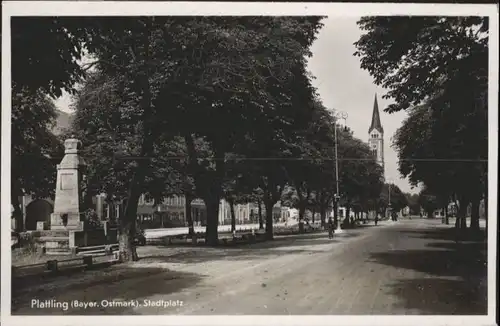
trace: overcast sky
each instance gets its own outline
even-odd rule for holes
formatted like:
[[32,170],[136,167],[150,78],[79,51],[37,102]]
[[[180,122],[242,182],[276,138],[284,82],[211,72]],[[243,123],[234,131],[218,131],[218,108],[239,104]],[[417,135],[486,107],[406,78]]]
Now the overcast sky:
[[[359,18],[351,17],[332,17],[324,20],[324,26],[319,33],[317,39],[312,47],[313,56],[309,61],[309,69],[316,78],[313,83],[317,88],[324,105],[329,108],[334,108],[348,113],[347,123],[357,137],[364,141],[368,141],[368,130],[371,120],[375,93],[377,93],[382,125],[385,133],[384,147],[386,180],[396,184],[405,192],[418,192],[417,188],[412,190],[407,180],[402,179],[397,169],[397,154],[391,147],[391,138],[406,116],[404,112],[389,114],[382,111],[390,103],[380,97],[385,93],[384,89],[375,85],[371,76],[365,71],[360,68],[360,62],[358,57],[353,56],[355,49],[353,43],[358,40],[362,31],[357,27],[356,22]],[[57,106],[61,111],[69,112],[70,97],[65,95],[56,101]]]
[[419,189],[411,189],[409,182],[401,177],[397,167],[397,154],[391,147],[391,138],[402,123],[406,116],[405,112],[388,114],[382,111],[390,102],[380,97],[386,93],[384,89],[375,85],[372,78],[367,71],[361,69],[359,57],[352,56],[355,51],[353,43],[357,41],[362,33],[356,24],[358,17],[332,17],[324,20],[324,26],[320,31],[316,40],[312,47],[313,56],[309,61],[309,69],[316,78],[313,83],[317,88],[324,105],[328,108],[332,108],[348,113],[347,125],[353,130],[355,136],[366,142],[368,138],[368,130],[371,120],[375,94],[377,93],[381,122],[384,129],[384,147],[386,180],[396,184],[405,192],[417,192]]

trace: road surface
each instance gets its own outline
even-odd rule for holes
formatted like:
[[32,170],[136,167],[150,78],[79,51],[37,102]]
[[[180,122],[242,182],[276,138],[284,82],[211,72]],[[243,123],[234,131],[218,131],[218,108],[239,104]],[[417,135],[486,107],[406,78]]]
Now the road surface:
[[[50,282],[43,285],[14,289],[12,306],[14,315],[21,314],[127,314],[140,315],[163,314],[275,314],[279,315],[296,314],[407,314],[486,314],[486,273],[484,243],[455,243],[438,220],[413,219],[390,222],[346,231],[329,241],[326,233],[281,237],[274,241],[230,249],[149,247],[140,248],[139,254],[144,258],[130,265],[118,265],[110,269],[91,271]],[[78,299],[79,308],[70,306]],[[45,301],[50,308],[40,308]]]

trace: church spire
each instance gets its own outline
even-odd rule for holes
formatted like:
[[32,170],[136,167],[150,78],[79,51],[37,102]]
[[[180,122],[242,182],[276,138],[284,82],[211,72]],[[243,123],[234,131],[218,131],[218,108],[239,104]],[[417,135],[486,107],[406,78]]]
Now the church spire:
[[368,132],[371,133],[372,130],[375,129],[382,133],[384,132],[381,124],[379,111],[377,98],[377,94],[375,94],[374,105],[373,109],[372,118],[371,124]]

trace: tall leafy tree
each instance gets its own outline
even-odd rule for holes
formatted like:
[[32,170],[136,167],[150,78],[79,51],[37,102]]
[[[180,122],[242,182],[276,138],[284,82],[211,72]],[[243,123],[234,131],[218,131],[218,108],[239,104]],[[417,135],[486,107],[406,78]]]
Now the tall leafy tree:
[[[53,195],[56,161],[51,161],[48,157],[53,156],[58,158],[62,157],[62,147],[51,132],[54,123],[57,116],[55,107],[50,98],[59,97],[64,89],[72,93],[76,82],[80,81],[85,71],[78,63],[83,54],[82,43],[79,32],[81,28],[76,24],[66,25],[57,17],[12,17],[11,22],[12,104],[12,174],[11,199],[17,223],[18,231],[23,229],[23,221],[18,196],[29,194],[39,198]],[[38,169],[32,169],[33,164]]]
[[[183,175],[179,176],[179,167],[172,164],[178,152],[177,145],[174,138],[163,134],[158,136],[148,156],[140,154],[143,140],[136,118],[137,106],[132,102],[123,102],[126,96],[118,78],[98,72],[89,77],[75,96],[74,106],[76,113],[72,132],[77,137],[82,140],[83,148],[82,154],[86,159],[88,165],[86,182],[88,194],[106,193],[109,201],[125,204],[125,208],[120,213],[120,240],[122,260],[135,259],[136,253],[131,243],[135,230],[136,210],[133,218],[126,219],[127,215],[126,204],[130,197],[130,188],[135,186],[138,193],[137,201],[142,194],[146,195],[157,203],[161,202],[165,197],[183,192],[186,180]],[[141,166],[142,183],[134,185],[134,175],[139,166]]]
[[[358,21],[359,27],[365,32],[355,44],[357,50],[354,54],[361,58],[361,67],[367,70],[374,78],[377,85],[381,85],[388,91],[383,98],[393,98],[395,102],[387,107],[386,111],[391,112],[408,109],[423,104],[427,98],[440,95],[442,91],[455,82],[455,77],[465,72],[476,76],[478,84],[483,88],[481,92],[483,97],[486,91],[488,71],[488,36],[489,22],[487,17],[447,17],[433,16],[427,17],[413,16],[378,16],[376,17],[364,17]],[[467,89],[463,84],[462,89],[467,92],[467,97],[476,92],[474,89]],[[449,93],[448,97],[453,100],[456,94]]]
[[433,218],[434,216],[434,211],[439,208],[439,204],[437,196],[436,196],[430,192],[428,188],[423,188],[419,194],[419,203],[426,213],[428,218]]
[[[459,218],[464,220],[467,205],[472,202],[477,209],[479,201],[484,196],[487,177],[487,128],[488,32],[489,25],[488,18],[482,17],[364,17],[358,23],[365,32],[355,44],[357,48],[356,55],[361,56],[361,66],[373,76],[376,83],[387,89],[386,97],[396,101],[387,108],[388,112],[411,109],[410,117],[398,133],[396,143],[400,156],[400,170],[404,175],[408,175],[413,183],[423,182],[435,192],[445,195],[456,194],[460,203]],[[475,229],[479,228],[478,219],[474,218],[470,224]],[[418,145],[415,139],[423,141]]]
[[405,196],[408,204],[409,212],[410,215],[419,215],[420,211],[419,196],[420,195],[416,194],[405,193]]
[[20,90],[14,88],[12,99],[12,111],[11,122],[12,126],[11,161],[11,203],[14,209],[13,216],[15,218],[17,231],[23,231],[24,227],[21,206],[19,198],[24,195],[33,195],[36,199],[54,196],[56,172],[56,163],[53,158],[60,158],[64,154],[61,142],[52,132],[57,115],[53,101],[41,91],[32,91],[27,87]]
[[391,211],[396,212],[401,210],[407,206],[407,202],[406,198],[404,194],[397,185],[390,183],[385,183],[383,187],[382,191],[378,200],[378,206],[379,212],[383,214],[390,206]]
[[39,91],[54,98],[61,96],[63,90],[73,93],[75,84],[80,81],[85,74],[85,68],[78,64],[84,54],[83,49],[83,31],[88,26],[80,19],[70,19],[62,17],[11,17],[12,78],[14,91],[18,92],[21,88],[33,92]]
[[[373,166],[374,162],[372,158],[372,153],[367,144],[354,137],[350,131],[347,130],[340,133],[338,154],[340,159],[339,166],[340,179],[341,183],[340,191],[342,195],[342,199],[343,204],[346,208],[346,212],[345,223],[349,223],[350,212],[357,202],[365,199],[370,194],[366,191],[371,187],[376,186],[377,182],[373,185],[367,184],[368,180],[373,179],[377,180],[381,178],[381,174],[377,177],[380,170]],[[374,177],[369,175],[375,173]]]
[[[131,241],[138,199],[142,192],[152,166],[157,149],[164,141],[165,131],[172,136],[179,135],[184,137],[196,191],[203,199],[207,207],[207,243],[217,244],[218,203],[223,194],[222,186],[226,171],[226,155],[242,149],[234,149],[234,144],[245,143],[249,134],[275,120],[287,106],[297,101],[286,100],[290,94],[303,94],[292,88],[286,93],[271,93],[272,85],[282,85],[280,90],[285,91],[297,74],[283,63],[299,68],[317,28],[319,19],[301,18],[243,17],[140,17],[136,18],[110,18],[87,21],[90,27],[86,29],[86,47],[96,60],[92,63],[99,72],[113,79],[121,101],[113,109],[114,116],[118,118],[124,150],[131,159],[126,162],[128,175],[121,223],[120,254],[123,260],[136,259]],[[201,158],[194,143],[200,139],[210,148],[208,155]],[[111,128],[108,138],[118,137],[114,132],[119,128]],[[222,124],[225,128],[212,128]]]

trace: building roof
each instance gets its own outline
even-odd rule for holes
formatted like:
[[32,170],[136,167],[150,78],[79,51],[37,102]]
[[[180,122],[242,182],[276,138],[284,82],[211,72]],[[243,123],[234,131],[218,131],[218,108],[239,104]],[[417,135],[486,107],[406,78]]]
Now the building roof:
[[375,129],[382,133],[384,132],[383,128],[381,124],[377,98],[377,94],[375,94],[374,104],[372,116],[371,124],[369,128],[368,133],[370,133]]

